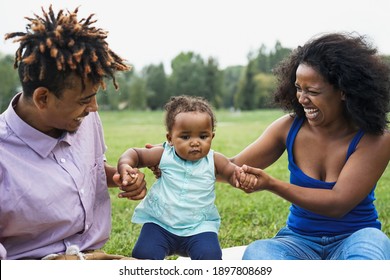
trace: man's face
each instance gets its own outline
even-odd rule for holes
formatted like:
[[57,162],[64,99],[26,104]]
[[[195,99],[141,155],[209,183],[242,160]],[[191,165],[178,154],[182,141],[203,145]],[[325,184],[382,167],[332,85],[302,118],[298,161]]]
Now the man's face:
[[83,91],[80,77],[72,76],[68,78],[66,82],[68,86],[63,90],[60,98],[56,97],[53,93],[49,92],[48,104],[44,114],[44,121],[49,135],[57,137],[64,131],[72,133],[77,131],[81,124],[85,116],[87,116],[90,112],[94,112],[98,110],[98,106],[96,96],[99,86],[93,84],[89,81],[85,81],[85,88]]

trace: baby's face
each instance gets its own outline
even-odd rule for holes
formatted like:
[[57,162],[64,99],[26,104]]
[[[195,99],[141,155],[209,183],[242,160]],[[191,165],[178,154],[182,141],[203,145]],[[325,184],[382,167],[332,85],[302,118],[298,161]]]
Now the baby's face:
[[167,134],[167,138],[170,144],[174,146],[177,154],[184,160],[195,161],[205,157],[209,152],[214,135],[211,118],[209,114],[201,112],[183,112],[176,115],[174,124],[171,131]]

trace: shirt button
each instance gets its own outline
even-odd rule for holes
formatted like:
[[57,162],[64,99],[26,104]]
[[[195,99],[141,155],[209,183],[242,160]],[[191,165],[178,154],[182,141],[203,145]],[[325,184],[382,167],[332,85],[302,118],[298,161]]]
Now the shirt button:
[[80,194],[83,195],[84,193],[84,189],[80,189]]
[[61,163],[65,163],[66,161],[66,159],[65,158],[61,158],[60,161]]

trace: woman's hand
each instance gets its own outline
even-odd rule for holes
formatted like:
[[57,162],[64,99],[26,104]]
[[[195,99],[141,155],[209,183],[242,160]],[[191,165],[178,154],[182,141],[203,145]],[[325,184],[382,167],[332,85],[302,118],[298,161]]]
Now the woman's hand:
[[236,177],[238,182],[237,187],[246,192],[246,193],[250,193],[258,191],[265,190],[268,184],[269,178],[270,178],[268,174],[261,169],[252,167],[245,165],[242,166],[242,167],[236,170]]

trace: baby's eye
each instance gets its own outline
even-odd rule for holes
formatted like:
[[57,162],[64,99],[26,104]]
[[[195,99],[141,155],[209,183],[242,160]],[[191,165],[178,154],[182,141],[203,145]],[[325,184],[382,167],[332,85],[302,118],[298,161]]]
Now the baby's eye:
[[199,137],[203,140],[208,138],[208,135],[202,135]]
[[188,140],[190,137],[186,135],[181,136],[179,137],[184,140]]

